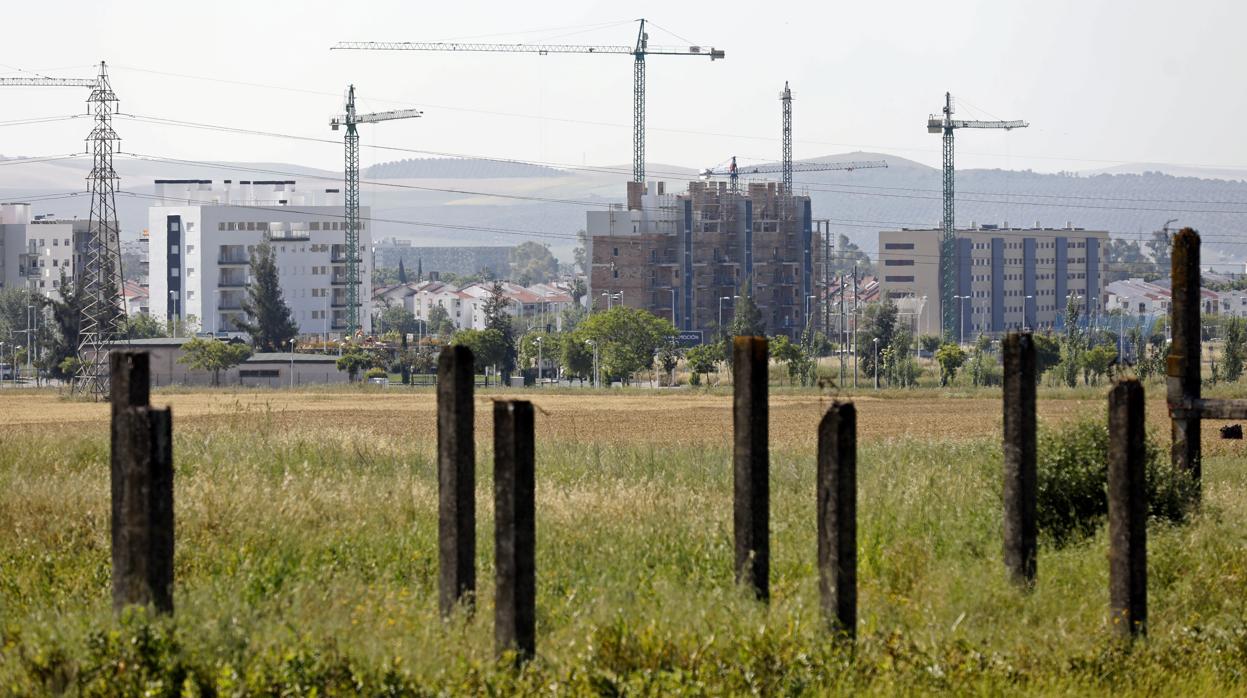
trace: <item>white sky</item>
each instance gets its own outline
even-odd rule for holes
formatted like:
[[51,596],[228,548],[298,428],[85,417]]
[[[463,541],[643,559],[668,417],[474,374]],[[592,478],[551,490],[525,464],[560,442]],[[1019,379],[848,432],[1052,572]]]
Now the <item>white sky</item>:
[[[1230,0],[1090,0],[919,2],[505,2],[307,2],[252,0],[106,2],[7,2],[0,72],[12,77],[15,68],[89,78],[93,61],[108,60],[124,112],[333,139],[327,118],[340,111],[345,85],[355,82],[364,112],[410,106],[425,109],[424,119],[360,127],[366,144],[564,164],[619,165],[630,162],[632,68],[630,56],[328,51],[338,40],[483,40],[565,43],[633,44],[639,15],[652,20],[651,45],[684,44],[661,28],[727,52],[727,60],[655,56],[649,61],[648,161],[695,167],[715,165],[734,153],[746,161],[779,159],[779,91],[788,79],[795,93],[795,155],[798,159],[859,149],[887,152],[933,165],[939,163],[939,137],[925,133],[926,116],[940,108],[945,89],[954,92],[960,118],[1026,118],[1032,127],[1011,133],[980,131],[959,136],[958,167],[1083,171],[1128,162],[1153,162],[1247,169],[1247,142],[1239,136],[1247,102],[1240,75],[1247,64],[1247,3]],[[339,170],[342,146],[118,121],[125,151],[198,160],[281,161]],[[88,123],[79,121],[0,127],[0,154],[59,155],[80,148]],[[85,90],[3,89],[1,121],[81,112]],[[364,150],[363,164],[415,155]],[[615,22],[613,26],[571,34],[576,28]],[[146,71],[213,78],[201,80]]]

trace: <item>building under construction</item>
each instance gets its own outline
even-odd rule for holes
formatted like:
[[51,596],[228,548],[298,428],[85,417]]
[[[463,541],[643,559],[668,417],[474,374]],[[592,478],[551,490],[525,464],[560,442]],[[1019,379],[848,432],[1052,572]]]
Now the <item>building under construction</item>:
[[707,336],[731,322],[738,295],[750,294],[760,310],[768,333],[800,336],[810,317],[818,317],[815,274],[823,258],[824,233],[816,232],[809,196],[791,195],[778,183],[749,183],[744,191],[733,191],[726,182],[691,182],[686,193],[670,194],[662,182],[628,183],[627,206],[614,205],[607,211],[590,211],[586,217],[590,260],[589,287],[592,299],[602,308],[617,303],[644,309],[670,320],[681,331],[703,331]]

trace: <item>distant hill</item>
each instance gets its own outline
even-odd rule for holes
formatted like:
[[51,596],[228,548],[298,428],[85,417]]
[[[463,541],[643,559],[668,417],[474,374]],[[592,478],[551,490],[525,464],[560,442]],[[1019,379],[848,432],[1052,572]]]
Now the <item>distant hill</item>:
[[421,179],[523,178],[532,177],[551,177],[564,175],[564,171],[544,166],[488,160],[455,158],[425,158],[421,159],[405,159],[368,166],[360,175],[365,178],[378,179],[400,178]]
[[[559,258],[569,258],[576,231],[584,227],[587,210],[623,202],[630,165],[567,169],[483,160],[418,159],[381,164],[365,170],[362,200],[373,209],[373,237],[397,237],[421,245],[512,245],[530,238],[549,244]],[[1122,166],[1110,172],[1046,174],[1026,171],[960,169],[956,175],[958,225],[985,223],[1102,229],[1122,238],[1143,239],[1170,219],[1196,228],[1205,236],[1205,262],[1247,260],[1247,181],[1196,176],[1181,167],[1167,173],[1141,166]],[[880,230],[901,227],[937,227],[941,216],[941,178],[939,169],[885,153],[855,152],[816,157],[805,161],[886,160],[888,169],[796,173],[794,187],[811,195],[815,217],[829,219],[834,232],[844,234],[873,255]],[[140,196],[117,196],[124,238],[132,239],[146,226],[154,178],[254,179],[286,172],[308,191],[341,184],[341,173],[282,163],[223,163],[214,167],[125,159],[117,160],[123,190]],[[91,161],[80,159],[0,166],[0,199],[12,201],[70,192],[76,196],[35,202],[35,212],[85,216],[90,204],[82,183]],[[667,192],[682,191],[689,180],[698,180],[698,169],[648,162],[650,179],[667,182]],[[391,180],[418,179],[418,184]]]

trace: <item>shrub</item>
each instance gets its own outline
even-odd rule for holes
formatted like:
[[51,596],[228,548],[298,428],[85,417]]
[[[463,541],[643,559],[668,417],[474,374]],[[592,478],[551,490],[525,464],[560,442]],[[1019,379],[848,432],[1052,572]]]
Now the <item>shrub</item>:
[[385,378],[389,376],[384,368],[375,367],[367,369],[363,377],[367,380],[375,378]]
[[[1055,430],[1041,430],[1038,438],[1037,479],[1037,522],[1040,533],[1059,547],[1093,536],[1108,514],[1107,487],[1108,432],[1106,420],[1084,419]],[[1145,441],[1146,491],[1150,516],[1175,523],[1184,522],[1194,492],[1194,484],[1190,477],[1172,467],[1150,433]]]

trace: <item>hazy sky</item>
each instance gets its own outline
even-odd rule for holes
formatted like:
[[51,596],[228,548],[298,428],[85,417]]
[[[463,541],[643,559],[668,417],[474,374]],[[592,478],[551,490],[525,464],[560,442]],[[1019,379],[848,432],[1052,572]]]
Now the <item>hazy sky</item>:
[[[1247,60],[1247,3],[1228,0],[1147,1],[1090,0],[919,2],[462,2],[296,2],[215,0],[211,2],[7,2],[0,72],[12,77],[18,68],[60,76],[91,76],[93,62],[107,60],[125,113],[332,139],[336,143],[319,143],[118,121],[125,151],[197,160],[283,161],[336,169],[341,167],[340,134],[329,131],[328,118],[341,110],[344,87],[354,81],[365,111],[417,106],[425,118],[362,127],[364,144],[575,165],[622,165],[630,160],[632,67],[630,56],[328,51],[338,40],[464,40],[632,45],[639,15],[652,21],[650,44],[685,44],[682,38],[727,50],[725,61],[683,57],[652,57],[649,64],[648,160],[693,167],[714,165],[735,154],[745,161],[779,158],[779,92],[787,79],[795,92],[795,157],[802,158],[861,149],[883,151],[931,164],[939,163],[939,137],[926,134],[925,121],[951,89],[961,118],[1026,118],[1029,130],[967,133],[959,140],[958,166],[1088,170],[1128,162],[1156,162],[1247,169],[1247,140],[1241,136],[1247,96],[1239,83]],[[0,154],[59,155],[80,148],[88,123],[79,121],[0,126]],[[79,113],[86,91],[5,88],[1,121]],[[363,164],[419,154],[365,150]]]

